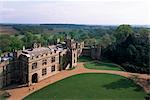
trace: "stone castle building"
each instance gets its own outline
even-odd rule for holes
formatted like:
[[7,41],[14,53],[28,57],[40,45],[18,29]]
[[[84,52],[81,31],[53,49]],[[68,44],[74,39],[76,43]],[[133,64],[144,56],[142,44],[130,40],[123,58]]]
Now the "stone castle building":
[[77,64],[77,59],[80,55],[84,46],[84,42],[78,43],[80,42],[77,42],[72,39],[65,39],[65,41],[63,42],[58,42],[57,44],[48,46],[46,47],[41,47],[41,45],[39,44],[34,44],[33,48],[29,49],[25,49],[21,50],[11,53],[4,55],[0,59],[0,88],[5,87],[9,85],[16,84],[20,85],[21,84],[25,84],[29,86],[42,80],[55,74],[61,72],[59,71],[64,70],[70,68],[71,68]]
[[95,60],[100,60],[101,58],[101,46],[100,45],[96,45],[94,46],[87,46],[82,49],[82,54],[80,55],[85,56],[86,56],[91,58]]

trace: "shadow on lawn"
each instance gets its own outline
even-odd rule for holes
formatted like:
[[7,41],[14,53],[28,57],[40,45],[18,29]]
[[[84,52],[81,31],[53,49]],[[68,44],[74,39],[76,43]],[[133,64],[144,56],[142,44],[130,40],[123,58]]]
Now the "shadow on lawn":
[[142,89],[143,88],[139,86],[134,83],[133,82],[133,81],[126,79],[121,79],[115,82],[113,82],[109,84],[102,86],[105,87],[107,89],[126,89],[131,87],[134,88],[134,91],[141,91]]

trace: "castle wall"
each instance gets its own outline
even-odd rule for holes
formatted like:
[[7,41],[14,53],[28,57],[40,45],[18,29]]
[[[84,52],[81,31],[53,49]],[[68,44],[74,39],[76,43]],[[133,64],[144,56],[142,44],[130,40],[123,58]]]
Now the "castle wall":
[[11,70],[11,64],[9,60],[5,61],[4,61],[0,63],[0,88],[7,86],[11,84],[12,77],[11,77],[13,72]]
[[75,50],[72,50],[71,57],[71,63],[72,63],[71,67],[78,65],[77,64],[77,55],[78,57],[77,53],[77,49],[73,49]]
[[96,59],[100,60],[101,56],[101,47],[99,47],[97,48]]
[[3,67],[0,67],[0,88],[4,87],[3,86]]
[[101,47],[87,47],[83,48],[81,55],[81,56],[85,56],[90,57],[95,60],[99,60],[101,56]]
[[[45,54],[42,58],[37,59],[33,59],[29,61],[28,68],[29,73],[28,71],[28,77],[29,79],[28,78],[29,84],[32,84],[32,75],[36,73],[38,74],[38,81],[40,81],[44,79],[57,73],[57,71],[58,73],[60,68],[59,59],[59,54],[58,52],[51,54],[50,54],[46,56]],[[37,68],[33,69],[32,66],[33,63],[37,63]],[[45,69],[46,67],[46,74],[44,75],[42,75],[42,70]],[[51,70],[52,68],[50,67],[55,66],[55,70],[53,73]],[[46,61],[47,64],[43,65],[42,62],[43,64],[43,60],[47,60]],[[54,62],[50,62],[52,61],[52,57],[55,57],[55,61]]]
[[87,47],[83,48],[81,55],[82,56],[92,57],[91,56],[91,48],[85,48]]

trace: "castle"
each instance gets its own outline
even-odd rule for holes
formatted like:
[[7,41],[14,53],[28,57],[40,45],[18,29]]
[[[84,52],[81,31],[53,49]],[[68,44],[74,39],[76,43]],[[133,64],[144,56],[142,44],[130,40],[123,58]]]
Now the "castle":
[[25,84],[28,86],[29,86],[42,80],[55,74],[61,72],[59,71],[64,70],[76,66],[77,62],[77,58],[81,55],[83,47],[84,47],[84,42],[82,42],[80,43],[71,39],[66,38],[64,42],[59,42],[58,40],[57,44],[48,46],[47,47],[43,47],[39,44],[35,43],[31,49],[27,49],[23,48],[23,50],[16,51],[0,57],[0,88],[6,87],[6,86],[14,84],[19,84],[17,85]]
[[99,45],[94,45],[92,46],[84,46],[84,48],[82,50],[82,54],[80,55],[92,58],[94,60],[100,60],[101,58],[101,46]]

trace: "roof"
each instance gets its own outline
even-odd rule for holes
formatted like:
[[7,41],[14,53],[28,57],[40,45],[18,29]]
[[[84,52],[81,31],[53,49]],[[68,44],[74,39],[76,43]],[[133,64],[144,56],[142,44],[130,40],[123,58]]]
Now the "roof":
[[7,57],[6,59],[6,57],[1,59],[3,61],[0,61],[0,67],[2,67],[8,64],[9,64],[9,59],[11,59]]
[[66,49],[65,45],[64,47],[63,44],[60,43],[60,44],[48,46],[49,47],[42,47],[31,49],[27,49],[22,51],[23,55],[28,56],[26,57],[37,56],[44,53],[52,52],[56,51],[61,52],[65,49]]
[[[39,54],[48,52],[49,50],[50,52],[50,49],[46,47],[42,47],[38,48],[30,49],[23,50],[23,52],[24,54],[29,54],[31,56],[39,55]],[[28,56],[29,55],[27,55],[27,56]]]

